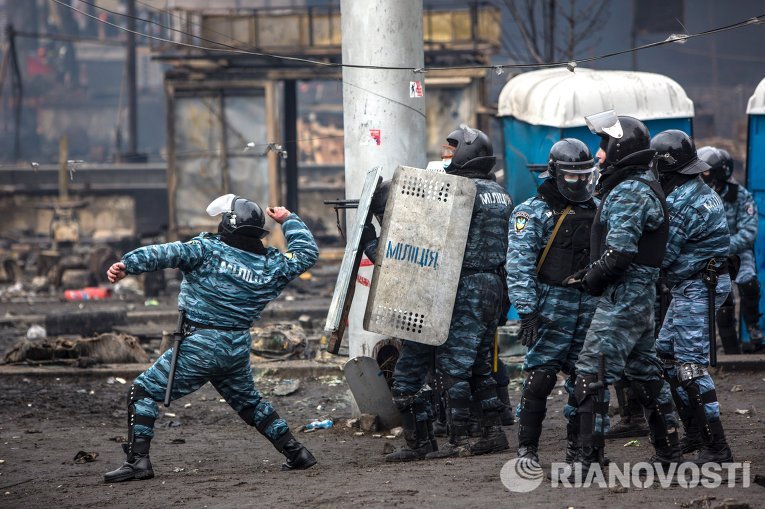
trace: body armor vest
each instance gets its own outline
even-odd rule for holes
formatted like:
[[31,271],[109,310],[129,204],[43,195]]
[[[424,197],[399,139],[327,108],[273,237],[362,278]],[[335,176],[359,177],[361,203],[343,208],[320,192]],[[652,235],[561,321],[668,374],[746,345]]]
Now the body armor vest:
[[[646,180],[638,177],[629,177],[624,180],[636,180],[649,186],[654,194],[660,199],[664,217],[664,221],[657,230],[649,231],[644,231],[638,243],[638,252],[634,258],[633,263],[659,268],[664,258],[669,231],[669,216],[664,193],[659,182]],[[606,245],[607,227],[600,222],[602,208],[610,191],[602,197],[592,227],[590,255],[592,263],[599,259],[605,250]]]
[[[547,284],[555,286],[562,286],[562,281],[570,275],[585,267],[589,263],[590,253],[590,234],[596,212],[595,208],[574,205],[564,220],[553,241],[546,258],[537,275],[539,280]],[[556,223],[564,210],[557,210],[548,202],[553,212],[553,218]]]

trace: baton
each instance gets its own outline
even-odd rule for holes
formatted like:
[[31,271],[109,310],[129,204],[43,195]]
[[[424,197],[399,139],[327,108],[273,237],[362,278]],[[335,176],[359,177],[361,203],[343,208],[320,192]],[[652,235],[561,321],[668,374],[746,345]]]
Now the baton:
[[714,267],[716,261],[713,257],[708,263],[703,276],[703,280],[708,289],[708,310],[710,351],[709,352],[709,365],[716,368],[717,362],[716,324],[715,299],[716,288],[718,280],[718,275]]
[[717,346],[716,337],[716,324],[715,301],[715,288],[708,288],[709,320],[710,349],[709,356],[709,362],[711,367],[716,367],[717,363],[717,354],[716,350]]
[[171,357],[168,379],[165,393],[164,404],[165,407],[169,407],[170,403],[175,374],[180,346],[183,339],[183,327],[185,319],[185,311],[180,310],[176,329],[173,334],[173,349]]

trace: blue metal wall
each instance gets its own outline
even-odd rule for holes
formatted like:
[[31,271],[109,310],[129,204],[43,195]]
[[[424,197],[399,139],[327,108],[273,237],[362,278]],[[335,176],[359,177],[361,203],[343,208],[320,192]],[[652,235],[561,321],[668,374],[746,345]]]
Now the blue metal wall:
[[[762,239],[765,234],[765,115],[750,115],[748,129],[746,187],[753,193],[759,212],[759,229],[754,249],[758,275],[761,287],[765,290],[765,244]],[[742,340],[748,341],[748,335],[745,327],[740,327]],[[759,309],[765,308],[765,291],[761,293]],[[761,318],[759,326],[763,327],[763,319]]]

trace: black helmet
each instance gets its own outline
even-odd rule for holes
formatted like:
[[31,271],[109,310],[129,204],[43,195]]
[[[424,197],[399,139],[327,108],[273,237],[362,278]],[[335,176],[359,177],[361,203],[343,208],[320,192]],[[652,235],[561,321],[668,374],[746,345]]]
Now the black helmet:
[[492,143],[486,134],[479,130],[471,128],[462,123],[459,128],[448,135],[446,139],[449,144],[453,149],[451,160],[451,164],[444,170],[448,173],[452,173],[459,169],[467,169],[476,170],[488,174],[494,166],[496,159],[494,156]]
[[604,112],[586,116],[585,121],[591,132],[601,137],[600,147],[607,156],[603,166],[617,165],[630,155],[650,149],[650,134],[646,126],[638,119],[628,116],[616,116],[615,111],[609,110]]
[[706,183],[714,187],[722,187],[732,175],[732,165],[728,164],[722,151],[714,147],[706,146],[698,149],[698,157],[702,160],[707,163],[710,168],[702,176]]
[[223,214],[218,227],[218,232],[239,235],[260,239],[271,233],[264,228],[265,218],[262,209],[254,202],[232,194],[228,194],[220,197],[213,201],[207,208],[207,213],[212,216]]
[[729,179],[731,175],[732,176],[734,168],[734,161],[731,155],[727,150],[720,148],[719,151],[723,158],[723,166]]
[[623,134],[621,138],[616,138],[606,135],[608,138],[606,146],[604,149],[606,153],[606,161],[611,164],[617,164],[625,158],[630,155],[650,148],[650,134],[646,126],[639,120],[633,117],[627,116],[619,116],[618,118],[622,128]]
[[675,129],[670,129],[659,133],[650,140],[650,148],[656,150],[656,168],[659,173],[670,173],[675,172],[687,175],[696,175],[709,169],[709,165],[698,158],[694,142],[685,132]]
[[540,178],[554,177],[558,189],[567,200],[574,202],[583,202],[589,200],[592,196],[599,174],[598,168],[588,147],[580,140],[572,138],[564,138],[553,145],[549,154],[547,171],[541,174]]

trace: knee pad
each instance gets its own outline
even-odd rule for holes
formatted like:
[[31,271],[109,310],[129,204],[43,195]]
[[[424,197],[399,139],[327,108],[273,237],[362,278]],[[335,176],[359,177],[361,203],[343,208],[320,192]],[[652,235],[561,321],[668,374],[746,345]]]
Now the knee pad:
[[677,379],[680,385],[687,390],[690,386],[695,386],[695,380],[699,379],[709,374],[707,368],[698,364],[690,363],[684,363],[679,365],[677,372]]
[[591,394],[589,391],[589,385],[598,381],[598,376],[594,374],[578,374],[574,384],[574,395],[579,405],[579,407],[583,409],[583,405],[586,400],[592,401]]
[[658,400],[663,384],[663,380],[658,378],[647,381],[648,382],[633,380],[630,383],[630,387],[634,395],[643,407],[650,408],[652,409],[657,407]]
[[524,385],[523,390],[523,396],[530,399],[546,400],[554,388],[557,381],[557,373],[552,370],[537,369],[530,372]]

